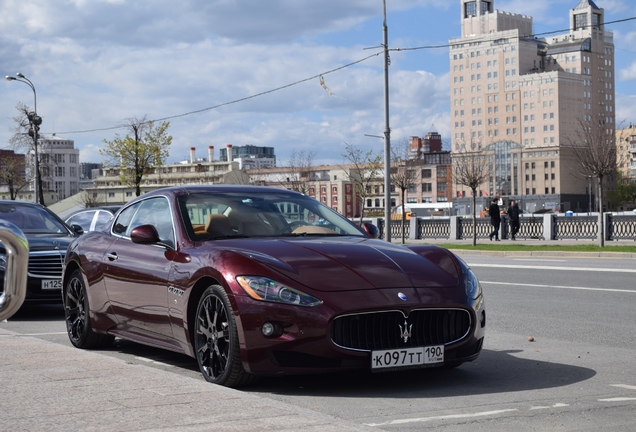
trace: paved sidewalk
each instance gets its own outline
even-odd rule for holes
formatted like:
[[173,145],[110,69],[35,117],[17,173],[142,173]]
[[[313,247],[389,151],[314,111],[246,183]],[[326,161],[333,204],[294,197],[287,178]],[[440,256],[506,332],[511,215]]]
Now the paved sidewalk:
[[0,322],[0,430],[13,432],[32,431],[166,431],[309,431],[324,432],[374,430],[312,411],[239,391],[207,383],[204,379],[194,379],[142,365],[131,365],[121,360],[94,352],[81,350],[4,330]]

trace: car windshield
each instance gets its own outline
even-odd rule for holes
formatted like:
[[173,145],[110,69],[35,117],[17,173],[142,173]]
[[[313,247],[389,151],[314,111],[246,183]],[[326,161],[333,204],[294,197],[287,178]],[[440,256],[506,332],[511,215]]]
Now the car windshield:
[[337,236],[342,235],[365,236],[359,229],[341,215],[315,200],[304,195],[285,192],[268,191],[260,193],[248,193],[204,192],[187,195],[180,197],[180,205],[186,229],[193,240],[198,240],[240,237],[305,236]]
[[17,204],[0,204],[0,219],[6,220],[12,223],[22,230],[26,234],[68,234],[67,228],[53,216],[44,209],[40,207],[27,205],[21,205]]

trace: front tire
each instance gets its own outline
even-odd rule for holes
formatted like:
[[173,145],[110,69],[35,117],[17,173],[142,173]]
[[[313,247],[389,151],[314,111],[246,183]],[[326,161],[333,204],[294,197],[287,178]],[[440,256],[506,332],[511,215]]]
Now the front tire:
[[196,314],[195,333],[194,338],[196,357],[201,372],[206,380],[213,383],[230,387],[239,387],[249,384],[254,380],[254,376],[246,372],[241,362],[237,328],[235,318],[227,295],[222,287],[218,285],[213,285],[206,289],[199,301]]
[[76,348],[87,349],[105,348],[111,345],[114,340],[114,336],[95,333],[92,329],[90,321],[89,305],[86,287],[80,270],[75,270],[71,275],[65,288],[64,299],[65,317],[67,332],[70,341]]

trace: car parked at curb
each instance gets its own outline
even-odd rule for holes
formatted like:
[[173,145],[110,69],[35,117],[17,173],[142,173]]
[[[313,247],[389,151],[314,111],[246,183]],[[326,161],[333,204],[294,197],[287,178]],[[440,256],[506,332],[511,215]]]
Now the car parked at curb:
[[438,367],[454,367],[479,357],[485,334],[486,316],[483,292],[475,274],[463,261],[447,249],[430,245],[399,245],[377,239],[377,228],[365,222],[360,228],[317,200],[293,191],[268,187],[218,185],[165,188],[144,194],[125,205],[104,230],[90,232],[73,241],[67,252],[63,280],[63,294],[67,333],[73,346],[84,349],[108,347],[117,337],[186,354],[195,358],[206,381],[236,388],[248,384],[258,376],[361,370],[375,372]]
[[[63,222],[60,218],[47,208],[39,204],[17,201],[0,201],[0,218],[10,222],[17,226],[24,234],[27,239],[29,248],[29,258],[27,278],[27,289],[25,302],[61,302],[62,274],[62,268],[68,245],[79,235]],[[0,290],[4,289],[4,275],[6,267],[6,250],[0,243]]]

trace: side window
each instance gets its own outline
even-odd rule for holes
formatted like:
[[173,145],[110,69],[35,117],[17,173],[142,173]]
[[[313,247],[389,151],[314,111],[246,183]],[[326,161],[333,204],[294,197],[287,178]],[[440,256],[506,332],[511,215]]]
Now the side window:
[[168,201],[164,198],[156,198],[156,199],[147,200],[152,203],[150,210],[150,214],[149,223],[155,227],[161,241],[171,247],[175,246],[172,218]]
[[141,203],[138,203],[134,205],[127,208],[120,213],[119,216],[113,225],[113,233],[121,235],[125,235],[131,223],[131,221]]
[[113,215],[110,213],[106,211],[99,211],[95,225],[95,230],[100,230],[105,227],[106,224],[112,219]]
[[149,199],[141,202],[130,223],[126,232],[126,236],[130,236],[130,231],[135,228],[139,226],[148,224],[152,224],[152,209],[155,199]]
[[162,197],[157,197],[145,200],[121,212],[115,224],[115,232],[129,237],[131,230],[142,225],[153,225],[157,232],[161,241],[172,247],[175,245],[172,218],[168,201]]
[[68,225],[77,225],[81,226],[84,231],[89,231],[90,227],[94,214],[94,212],[89,211],[80,213],[71,217],[68,222]]

